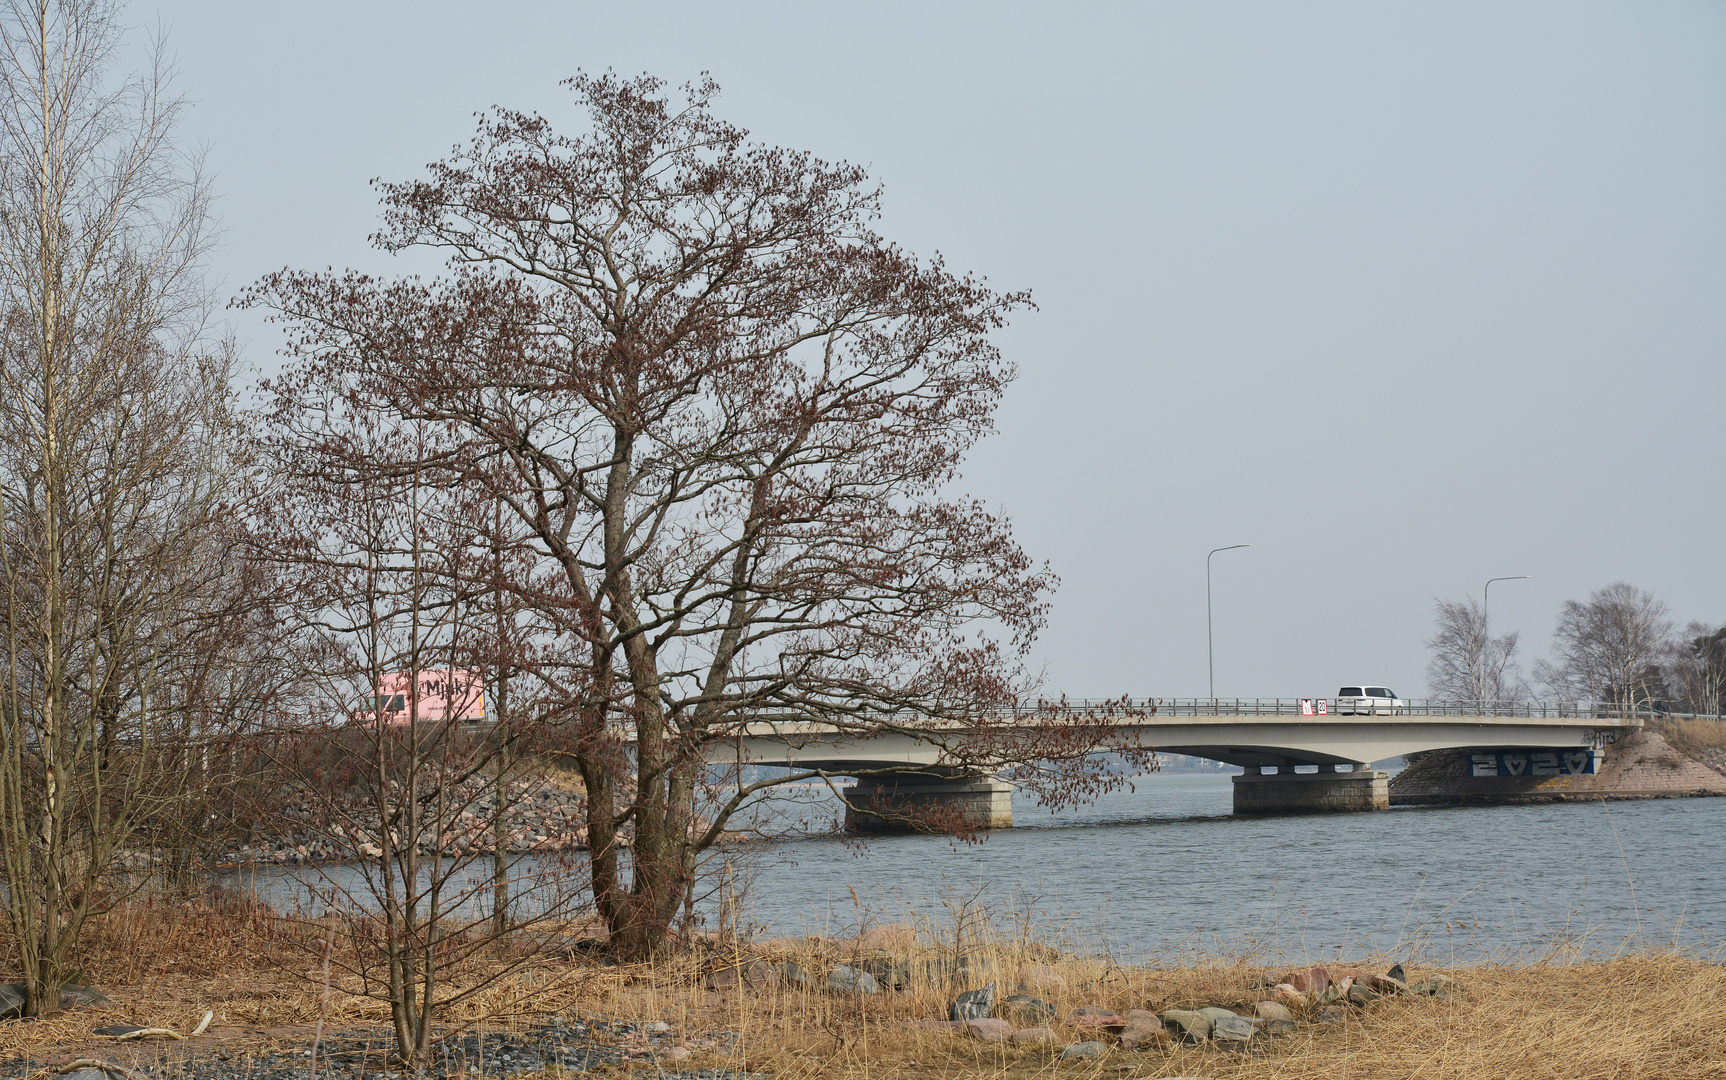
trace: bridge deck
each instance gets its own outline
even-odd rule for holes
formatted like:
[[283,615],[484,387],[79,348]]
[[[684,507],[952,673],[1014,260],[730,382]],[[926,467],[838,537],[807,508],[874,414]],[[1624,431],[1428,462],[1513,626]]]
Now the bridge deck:
[[[1403,715],[1170,714],[1159,709],[1156,715],[1097,718],[1115,728],[1122,743],[1168,752],[1204,757],[1246,767],[1341,764],[1370,762],[1422,751],[1461,748],[1505,749],[1598,747],[1641,725],[1637,717],[1547,716]],[[715,764],[741,763],[822,769],[830,771],[937,768],[954,760],[937,741],[963,742],[963,729],[946,725],[931,729],[926,738],[905,730],[865,735],[825,723],[763,721],[748,725],[739,740],[713,747],[708,759]]]

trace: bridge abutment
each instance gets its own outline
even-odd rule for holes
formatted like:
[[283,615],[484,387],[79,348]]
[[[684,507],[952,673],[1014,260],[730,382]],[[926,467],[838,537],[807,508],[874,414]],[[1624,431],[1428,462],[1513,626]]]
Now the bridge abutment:
[[906,772],[863,777],[842,792],[846,803],[845,828],[850,832],[875,833],[931,831],[939,822],[977,829],[999,829],[1012,827],[1011,784],[986,775],[947,775]]
[[1357,812],[1389,809],[1389,774],[1358,765],[1353,772],[1339,773],[1326,769],[1313,773],[1248,771],[1233,778],[1233,809],[1236,814]]

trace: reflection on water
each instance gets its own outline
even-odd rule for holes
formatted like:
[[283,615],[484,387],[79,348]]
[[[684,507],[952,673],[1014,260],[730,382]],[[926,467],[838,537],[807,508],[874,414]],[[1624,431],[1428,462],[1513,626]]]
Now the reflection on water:
[[[1015,799],[1016,826],[973,846],[937,836],[885,836],[861,844],[836,836],[753,845],[745,854],[729,854],[749,919],[766,935],[853,932],[860,924],[927,919],[940,925],[950,905],[968,899],[991,910],[1003,927],[1029,918],[1042,936],[1088,952],[1106,947],[1122,960],[1171,963],[1205,954],[1265,963],[1389,952],[1407,958],[1452,962],[1540,956],[1554,949],[1596,955],[1614,952],[1630,937],[1648,944],[1671,943],[1718,952],[1726,938],[1726,798],[1459,808],[1404,808],[1369,814],[1235,818],[1227,775],[1190,774],[1151,776],[1086,808],[1054,815]],[[228,883],[252,887],[273,904],[321,906],[308,886],[329,889],[306,868],[233,872]],[[352,868],[324,869],[352,887],[358,881]],[[533,863],[521,859],[517,872],[538,872]]]

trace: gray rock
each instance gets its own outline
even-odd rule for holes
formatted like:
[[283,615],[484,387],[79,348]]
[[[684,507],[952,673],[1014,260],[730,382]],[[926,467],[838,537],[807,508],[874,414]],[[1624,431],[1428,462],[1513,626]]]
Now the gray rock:
[[1273,1019],[1264,1021],[1263,1030],[1270,1034],[1276,1035],[1293,1033],[1297,1028],[1297,1023],[1292,1019]]
[[990,983],[979,990],[969,991],[958,996],[951,1006],[950,1020],[958,1021],[988,1018],[993,1010],[995,991],[995,983]]
[[59,1076],[59,1080],[116,1080],[116,1077],[100,1068],[86,1067]]
[[796,963],[787,961],[779,965],[778,970],[781,978],[788,986],[803,987],[811,986],[812,980],[809,974],[803,967]]
[[1387,973],[1388,977],[1405,984],[1408,982],[1405,972],[1401,964],[1397,962]]
[[1232,1014],[1227,1017],[1218,1019],[1213,1022],[1211,1037],[1214,1041],[1242,1043],[1249,1041],[1257,1034],[1257,1029],[1253,1022],[1247,1018]]
[[10,984],[0,984],[0,1020],[12,1019],[22,1015],[27,1002],[25,987],[21,984]]
[[876,979],[867,972],[847,965],[836,965],[829,974],[828,987],[832,992],[846,994],[873,995],[879,993],[879,985]]
[[1293,1020],[1293,1014],[1286,1006],[1274,1001],[1258,1001],[1254,1007],[1256,1016],[1261,1020],[1270,1021],[1284,1021]]
[[1211,1006],[1196,1010],[1199,1015],[1215,1023],[1223,1019],[1238,1018],[1238,1014],[1228,1009]]
[[1055,1018],[1057,1011],[1054,1005],[1039,998],[1024,994],[1014,994],[1006,997],[1003,1001],[1001,1010],[1005,1017],[1019,1026],[1033,1027]]
[[71,984],[62,989],[60,999],[60,1008],[65,1009],[83,1006],[99,1006],[111,1004],[110,999],[98,989],[92,986]]
[[1350,987],[1347,993],[1347,999],[1349,1003],[1363,1007],[1380,997],[1380,993],[1364,985],[1357,984]]
[[860,962],[858,966],[875,978],[882,987],[895,991],[902,991],[910,988],[911,981],[911,973],[909,964],[888,958],[870,958]]
[[1212,1022],[1197,1012],[1186,1010],[1168,1010],[1160,1014],[1160,1018],[1170,1030],[1176,1032],[1191,1042],[1202,1042],[1209,1038],[1213,1027]]
[[1102,1042],[1094,1041],[1088,1041],[1069,1045],[1060,1056],[1066,1059],[1090,1059],[1102,1057],[1106,1052],[1106,1046]]

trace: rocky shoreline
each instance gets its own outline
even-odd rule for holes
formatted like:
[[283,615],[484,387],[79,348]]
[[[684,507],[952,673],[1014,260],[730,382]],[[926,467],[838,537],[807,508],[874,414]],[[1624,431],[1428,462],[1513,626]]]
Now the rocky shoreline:
[[[662,1080],[765,1080],[763,1074],[716,1068],[677,1070],[695,1049],[711,1049],[736,1043],[738,1032],[711,1032],[685,1037],[665,1022],[568,1019],[552,1015],[520,1032],[469,1033],[437,1042],[432,1064],[417,1074],[405,1072],[392,1062],[393,1034],[386,1028],[355,1028],[329,1034],[316,1044],[316,1074],[336,1080],[469,1080],[548,1071],[605,1072],[634,1065],[649,1065]],[[247,1052],[219,1049],[174,1060],[144,1061],[138,1053],[125,1055],[131,1062],[102,1060],[102,1068],[54,1058],[16,1057],[0,1063],[0,1080],[15,1080],[57,1073],[69,1080],[136,1080],[140,1076],[161,1080],[307,1080],[314,1063],[314,1042],[309,1040],[283,1048]]]

